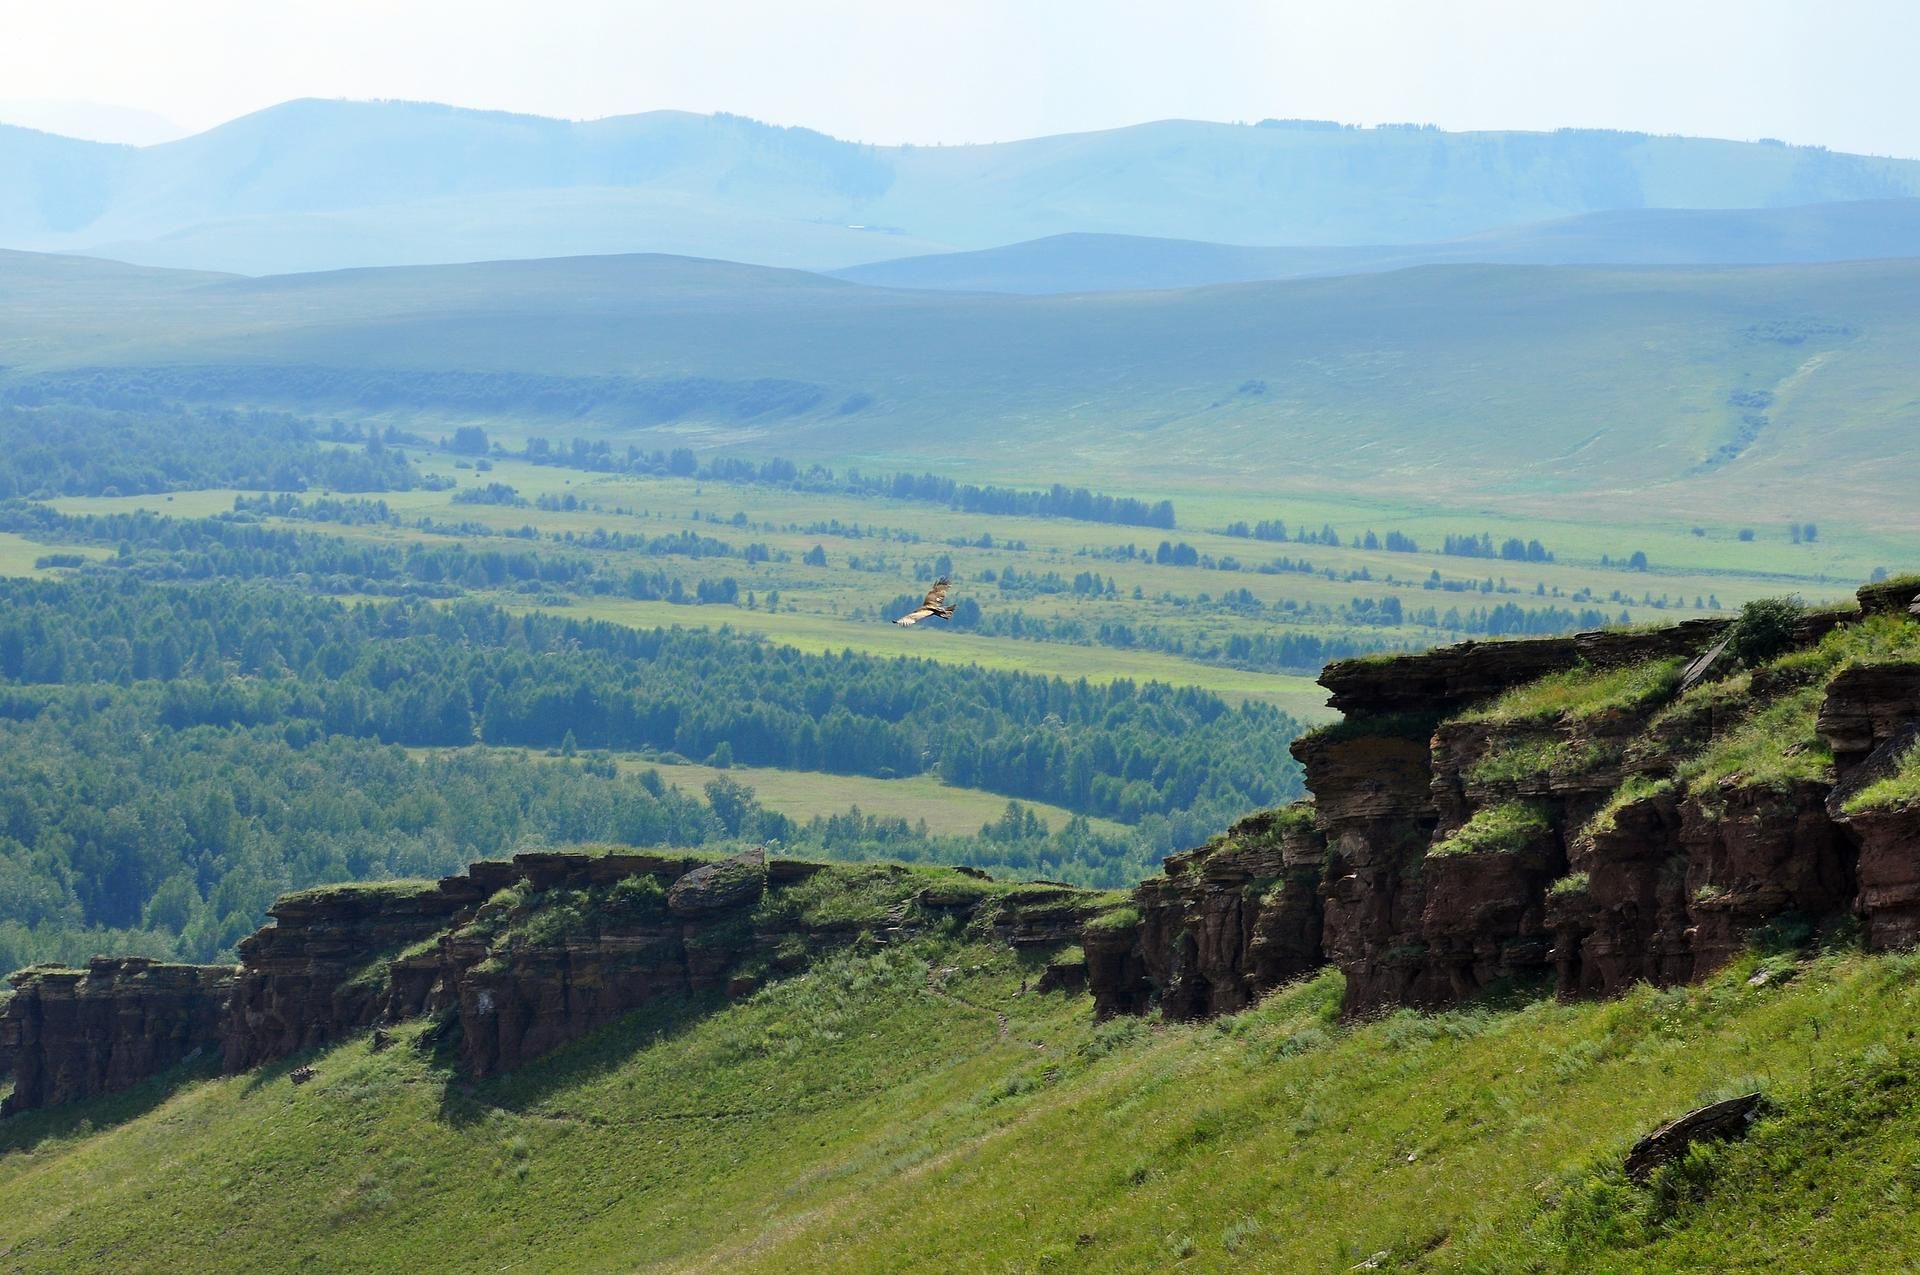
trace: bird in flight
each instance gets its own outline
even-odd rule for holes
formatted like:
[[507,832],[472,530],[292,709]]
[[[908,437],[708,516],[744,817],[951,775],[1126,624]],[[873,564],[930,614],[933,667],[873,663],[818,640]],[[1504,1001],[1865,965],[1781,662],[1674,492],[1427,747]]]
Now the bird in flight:
[[944,576],[936,581],[919,607],[894,621],[897,625],[910,626],[930,617],[937,617],[944,620],[951,620],[955,611],[946,601],[950,585],[949,580]]

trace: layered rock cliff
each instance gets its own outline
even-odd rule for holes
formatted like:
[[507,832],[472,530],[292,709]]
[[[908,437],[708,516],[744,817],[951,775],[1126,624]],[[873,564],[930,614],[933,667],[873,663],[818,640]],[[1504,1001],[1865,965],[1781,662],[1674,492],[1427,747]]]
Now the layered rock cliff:
[[237,975],[234,967],[167,964],[142,958],[100,958],[83,969],[37,966],[18,972],[9,979],[14,990],[0,1019],[0,1053],[13,1073],[14,1089],[0,1108],[0,1116],[122,1091],[182,1062],[217,1048],[221,1021]]
[[[1424,655],[1335,663],[1321,677],[1345,720],[1295,742],[1313,802],[1241,824],[1216,843],[1168,860],[1165,875],[1139,886],[1131,908],[1092,923],[1084,937],[1099,1012],[1135,1012],[1155,1003],[1174,1018],[1234,1010],[1275,981],[1329,962],[1345,974],[1347,1011],[1456,1005],[1501,986],[1552,983],[1563,996],[1607,994],[1639,979],[1668,984],[1708,974],[1759,937],[1788,942],[1858,924],[1873,947],[1908,946],[1920,938],[1920,819],[1901,784],[1920,780],[1920,624],[1910,612],[1920,581],[1863,588],[1857,610],[1802,616],[1765,657],[1723,653],[1683,690],[1683,668],[1716,646],[1727,621],[1695,621],[1665,629],[1445,648]],[[1290,850],[1275,840],[1275,828],[1290,829]]]
[[[1073,947],[1099,896],[1062,886],[1000,884],[963,869],[909,869],[896,865],[834,866],[775,858],[752,851],[721,861],[675,854],[561,852],[522,854],[507,862],[482,862],[443,880],[329,887],[285,896],[269,911],[275,922],[241,942],[239,967],[170,966],[142,960],[99,960],[86,970],[36,968],[20,973],[0,1021],[0,1060],[10,1060],[16,1081],[7,1114],[123,1089],[203,1051],[219,1050],[227,1071],[240,1071],[344,1039],[379,1025],[435,1015],[475,1076],[510,1070],[663,997],[737,996],[806,965],[819,953],[854,942],[896,943],[936,928],[969,927],[1018,948],[1061,954]],[[1085,979],[1082,963],[1062,955],[1046,967],[1046,978],[1068,986]]]

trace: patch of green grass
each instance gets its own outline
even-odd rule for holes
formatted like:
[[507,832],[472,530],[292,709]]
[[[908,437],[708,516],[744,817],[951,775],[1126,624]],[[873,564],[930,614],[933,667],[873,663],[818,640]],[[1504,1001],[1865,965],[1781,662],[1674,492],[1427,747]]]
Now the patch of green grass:
[[879,863],[855,865],[833,865],[793,885],[768,891],[753,914],[756,925],[782,924],[807,929],[862,929],[904,919],[928,886],[939,886],[943,893],[980,898],[1017,891],[1017,885],[983,881],[945,868],[905,867],[897,864]]
[[1566,897],[1585,893],[1589,887],[1589,875],[1586,871],[1566,874],[1552,882],[1547,891],[1548,895],[1554,897]]
[[1387,737],[1417,739],[1429,737],[1440,719],[1435,714],[1408,712],[1358,717],[1345,717],[1316,727],[1299,737],[1304,741],[1333,742],[1372,737]]
[[1854,814],[1877,810],[1905,809],[1920,804],[1920,743],[1916,743],[1899,757],[1893,773],[1869,785],[1844,802],[1845,813]]
[[280,901],[309,901],[323,898],[353,896],[390,896],[396,898],[408,898],[435,892],[438,888],[438,881],[433,879],[408,878],[336,883],[290,891],[280,896]]
[[1527,722],[1577,722],[1615,711],[1641,712],[1672,696],[1686,661],[1675,658],[1649,661],[1617,668],[1597,670],[1584,664],[1539,679],[1456,715],[1454,721],[1511,724]]
[[1601,808],[1589,820],[1582,830],[1584,837],[1609,833],[1615,828],[1618,815],[1625,807],[1637,801],[1673,791],[1676,785],[1671,778],[1634,775],[1626,779]]
[[1824,781],[1831,778],[1832,756],[1828,746],[1815,730],[1818,712],[1824,697],[1824,685],[1804,686],[1758,709],[1745,722],[1679,766],[1674,777],[1688,793],[1699,795],[1729,783],[1785,789],[1797,780]]
[[1110,931],[1130,929],[1138,925],[1141,916],[1137,908],[1129,903],[1104,910],[1092,917],[1086,924],[1086,928],[1091,930]]
[[1461,855],[1520,852],[1551,828],[1546,807],[1542,803],[1529,801],[1510,801],[1478,811],[1460,828],[1428,850],[1428,858],[1441,858]]
[[1549,774],[1578,774],[1587,772],[1618,759],[1618,750],[1604,741],[1537,737],[1524,740],[1490,751],[1468,769],[1466,776],[1470,781],[1481,784],[1514,783]]

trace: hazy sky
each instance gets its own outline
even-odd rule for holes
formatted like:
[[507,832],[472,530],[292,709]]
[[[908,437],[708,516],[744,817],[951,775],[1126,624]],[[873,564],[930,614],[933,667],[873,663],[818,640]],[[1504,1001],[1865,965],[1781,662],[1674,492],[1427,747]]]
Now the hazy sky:
[[151,111],[193,131],[294,96],[413,98],[582,118],[662,108],[734,112],[866,141],[966,142],[1092,129],[1166,117],[1244,120],[1290,115],[1366,123],[1418,120],[1456,129],[1597,126],[1742,138],[1769,136],[1866,152],[1920,156],[1920,0],[1084,0],[165,0],[0,0],[0,118],[76,119],[71,102]]

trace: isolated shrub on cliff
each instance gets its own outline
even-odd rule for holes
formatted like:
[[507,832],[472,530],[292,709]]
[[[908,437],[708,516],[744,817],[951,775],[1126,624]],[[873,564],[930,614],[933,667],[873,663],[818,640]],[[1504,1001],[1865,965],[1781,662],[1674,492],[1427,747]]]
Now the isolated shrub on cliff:
[[1801,603],[1794,597],[1759,598],[1748,602],[1729,630],[1729,650],[1744,666],[1753,667],[1765,663],[1786,650],[1791,644],[1795,625],[1803,611]]

